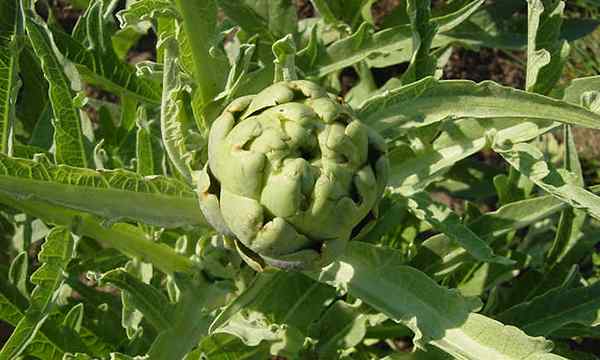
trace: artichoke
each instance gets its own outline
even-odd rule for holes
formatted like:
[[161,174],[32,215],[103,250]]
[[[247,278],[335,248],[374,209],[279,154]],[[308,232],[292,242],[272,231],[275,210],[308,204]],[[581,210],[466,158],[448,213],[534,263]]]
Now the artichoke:
[[343,251],[347,242],[368,230],[378,216],[378,203],[383,194],[387,179],[388,167],[385,141],[374,131],[356,119],[349,108],[316,84],[300,80],[275,83],[256,95],[235,99],[211,125],[208,144],[208,161],[203,170],[194,174],[201,208],[206,219],[216,230],[235,241],[235,245],[245,261],[255,268],[262,269],[267,265],[287,269],[309,269],[325,265]]

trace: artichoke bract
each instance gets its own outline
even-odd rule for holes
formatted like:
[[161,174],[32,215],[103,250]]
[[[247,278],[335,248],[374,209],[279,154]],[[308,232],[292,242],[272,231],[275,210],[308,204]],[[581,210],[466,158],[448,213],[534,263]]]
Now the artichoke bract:
[[347,242],[368,230],[378,216],[378,203],[383,194],[387,179],[388,167],[385,141],[377,133],[355,118],[348,107],[315,83],[300,80],[275,83],[256,95],[235,99],[214,122],[210,130],[208,148],[208,164],[195,175],[200,206],[207,221],[219,232],[235,240],[238,251],[251,266],[261,269],[268,265],[286,269],[310,269],[325,265],[343,251]]

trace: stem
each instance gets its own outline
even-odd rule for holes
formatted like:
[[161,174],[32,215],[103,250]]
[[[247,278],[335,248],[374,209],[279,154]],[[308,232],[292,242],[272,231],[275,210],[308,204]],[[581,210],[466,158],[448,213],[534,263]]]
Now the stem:
[[53,224],[71,227],[75,233],[93,238],[130,256],[138,257],[153,264],[165,273],[186,272],[190,273],[194,271],[194,263],[186,257],[177,253],[168,246],[145,239],[143,232],[132,225],[127,224],[103,225],[100,219],[92,215],[56,206],[43,201],[28,199],[17,200],[3,193],[0,193],[0,202],[22,211],[27,214],[36,217]]
[[205,104],[212,100],[219,90],[219,86],[213,59],[209,53],[211,45],[211,40],[215,32],[217,15],[217,7],[214,0],[176,0],[175,2],[183,21],[183,28],[187,36],[190,45],[194,67],[196,82],[202,103]]

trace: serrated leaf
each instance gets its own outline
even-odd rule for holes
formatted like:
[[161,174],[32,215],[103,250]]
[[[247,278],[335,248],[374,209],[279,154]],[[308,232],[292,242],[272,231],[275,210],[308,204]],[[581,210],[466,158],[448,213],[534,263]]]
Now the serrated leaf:
[[[518,119],[499,119],[494,118],[481,121],[474,119],[466,119],[455,121],[442,122],[439,128],[440,132],[430,145],[426,140],[423,149],[416,151],[406,145],[393,148],[388,152],[391,165],[388,183],[396,192],[408,195],[423,189],[447,169],[456,163],[476,153],[489,145],[491,134],[495,134],[496,138],[514,141],[527,141],[533,139],[557,126],[557,124],[550,121],[541,121],[531,122]],[[407,138],[415,140],[419,138],[418,128],[407,131]]]
[[[403,51],[408,54],[408,58],[404,57],[398,61],[394,60],[380,66],[381,67],[410,60],[412,34],[410,25],[399,25],[373,33],[368,23],[363,23],[354,33],[347,37],[334,42],[325,49],[321,47],[315,62],[299,53],[298,63],[308,77],[320,77],[362,61],[380,57],[384,58],[398,52]],[[430,20],[439,24],[439,31],[449,31],[463,22],[482,4],[483,0],[479,0],[471,3],[451,14]]]
[[240,339],[234,336],[227,334],[214,334],[203,338],[197,349],[185,356],[185,360],[203,360],[207,357],[212,360],[230,360],[259,359],[268,359],[270,354],[268,344],[262,344],[258,346],[249,347],[244,345]]
[[147,103],[156,104],[160,102],[160,85],[154,81],[137,77],[135,68],[130,65],[119,60],[111,47],[88,49],[66,34],[59,30],[54,29],[53,33],[56,44],[65,57],[71,61],[74,65],[84,81],[108,91],[124,96],[128,96]]
[[562,23],[562,19],[565,3],[561,1],[528,0],[528,30],[527,63],[526,90],[529,91],[544,94],[549,92],[559,79],[564,65],[566,63],[569,52],[569,46],[567,42],[560,39],[560,31]]
[[503,145],[497,144],[494,148],[508,163],[548,193],[567,203],[577,209],[585,209],[593,218],[600,219],[600,197],[594,194],[577,184],[573,175],[563,171],[559,171],[552,165],[544,160],[544,156],[541,151],[531,144],[523,143],[511,145],[507,144]]
[[128,219],[158,226],[171,227],[190,225],[203,225],[204,221],[193,192],[188,186],[177,180],[158,176],[144,177],[121,169],[100,171],[70,167],[65,165],[55,166],[42,159],[38,161],[12,158],[0,155],[0,191],[16,200],[27,199],[38,199],[57,205],[95,214],[113,222],[122,219]]
[[33,339],[46,319],[54,303],[56,292],[64,281],[64,276],[67,266],[74,254],[74,241],[69,231],[65,228],[57,227],[49,233],[38,257],[42,266],[31,275],[31,282],[36,285],[31,295],[30,304],[23,317],[16,326],[11,336],[0,352],[0,359],[12,359],[22,354]]
[[67,74],[73,77],[78,76],[72,64],[64,59],[55,46],[52,36],[46,25],[39,20],[31,10],[26,10],[25,22],[27,33],[37,56],[40,60],[45,77],[49,85],[49,96],[54,116],[54,134],[55,156],[58,163],[82,167],[89,167],[90,145],[86,142],[82,129],[82,122],[79,111],[75,106],[73,99],[72,85],[80,86],[72,82],[76,79],[70,79]]
[[592,91],[598,91],[600,88],[600,76],[589,76],[591,77],[586,77],[574,79],[571,83],[565,90],[564,96],[564,100],[578,105],[582,105],[582,96],[586,93]]
[[[514,202],[503,206],[496,211],[487,213],[468,224],[469,228],[487,242],[512,231],[521,229],[551,216],[565,209],[569,205],[553,196],[548,195]],[[464,249],[454,245],[443,233],[429,238],[423,244],[417,255],[411,262],[411,265],[429,274],[435,273],[442,274],[450,269],[454,265],[462,263],[470,258]],[[600,185],[589,189],[596,193],[600,192]]]
[[339,356],[343,350],[350,349],[359,344],[364,338],[367,332],[369,316],[361,311],[361,303],[350,304],[342,300],[338,300],[326,310],[316,325],[315,333],[312,337],[318,339],[317,350],[319,358],[335,358]]
[[237,336],[247,345],[256,346],[264,341],[270,343],[271,353],[286,356],[294,355],[294,350],[299,350],[308,331],[309,325],[319,317],[319,311],[315,311],[315,307],[320,308],[328,299],[332,299],[335,294],[333,289],[311,280],[298,273],[274,272],[276,273],[263,273],[257,276],[247,290],[227,306],[211,325],[210,333],[225,333]]
[[497,315],[500,321],[517,326],[530,335],[535,336],[546,336],[566,325],[577,324],[592,326],[600,322],[600,282],[589,286],[571,289],[562,287],[554,289],[529,301],[515,306]]
[[10,265],[8,277],[10,282],[16,287],[24,298],[29,298],[28,281],[28,267],[29,263],[28,258],[28,252],[22,251],[13,259]]
[[[41,329],[29,344],[26,351],[33,356],[50,360],[61,360],[64,352],[68,350],[64,348],[64,344],[59,338],[63,335],[56,331],[43,331],[49,329]],[[0,319],[15,327],[21,320],[25,318],[24,310],[27,306],[26,300],[18,293],[16,289],[10,287],[2,282],[0,282]],[[46,327],[50,322],[44,322]],[[6,275],[3,271],[2,276]],[[48,334],[50,338],[45,335]]]
[[531,121],[554,121],[597,129],[600,129],[600,114],[596,114],[581,107],[558,100],[512,88],[502,86],[490,81],[485,81],[477,84],[471,81],[459,80],[437,81],[430,77],[414,83],[388,91],[374,97],[363,104],[357,113],[360,118],[388,138],[394,138],[403,133],[408,128],[425,126],[448,119],[473,118],[479,119],[518,118]]
[[495,255],[491,247],[468,227],[462,223],[458,215],[446,206],[432,201],[426,193],[419,193],[411,196],[408,201],[409,208],[417,218],[428,222],[436,229],[444,233],[447,237],[461,245],[469,254],[479,261],[490,262],[507,265],[514,263],[513,261],[507,258]]
[[137,167],[136,171],[139,175],[148,176],[161,173],[160,169],[161,157],[161,148],[158,148],[158,144],[155,144],[154,138],[151,132],[151,122],[148,120],[146,110],[143,106],[138,109],[138,114],[136,122],[138,127],[136,135],[136,163]]
[[19,78],[19,54],[21,50],[23,31],[23,23],[21,15],[20,5],[18,0],[7,0],[0,10],[0,152],[11,155],[12,151],[14,128],[13,130],[15,116],[18,91],[20,87]]
[[407,84],[421,79],[425,77],[434,75],[436,67],[436,59],[430,54],[430,50],[433,39],[438,30],[438,23],[430,22],[431,10],[431,2],[422,0],[407,0],[407,11],[410,21],[412,33],[412,56],[408,67],[402,76],[402,83]]
[[191,170],[192,152],[188,150],[186,143],[191,125],[184,108],[183,96],[186,90],[181,78],[177,58],[178,52],[177,43],[173,37],[163,38],[164,60],[163,83],[163,89],[161,109],[161,131],[163,143],[168,156],[174,166],[185,179],[191,180]]
[[418,270],[404,265],[398,260],[402,257],[395,251],[358,242],[351,242],[345,254],[337,261],[311,276],[342,289],[346,289],[350,294],[359,298],[391,318],[406,325],[414,331],[416,343],[423,344],[429,342],[456,357],[463,359],[497,358],[502,359],[563,359],[559,356],[549,354],[551,343],[542,338],[531,338],[517,328],[505,325],[479,314],[472,313],[478,306],[478,302],[464,298],[455,291],[442,288]]
[[[228,70],[228,64],[227,59],[217,54],[219,50],[217,24],[217,8],[215,0],[207,0],[200,2],[181,0],[176,0],[175,4],[182,19],[182,30],[178,39],[180,46],[187,44],[189,52],[182,48],[182,56],[190,56],[193,67],[193,75],[196,85],[195,91],[201,107],[207,104],[222,90]],[[181,63],[185,63],[183,57]]]
[[148,353],[148,358],[159,360],[181,359],[199,343],[203,337],[208,335],[208,329],[211,319],[211,312],[224,303],[225,297],[231,290],[230,286],[226,283],[212,282],[207,282],[202,274],[195,274],[191,276],[177,273],[173,275],[180,293],[179,300],[175,305],[172,314],[169,320],[169,326],[164,327],[152,345]]
[[272,50],[275,57],[274,63],[275,65],[275,71],[274,82],[296,80],[297,78],[295,66],[295,59],[296,49],[295,44],[291,35],[287,35],[273,43]]
[[139,279],[129,273],[125,269],[121,268],[106,272],[100,280],[104,283],[109,283],[125,291],[130,295],[129,299],[133,304],[158,331],[171,326],[171,319],[173,312],[173,307],[169,302],[165,295],[152,286],[143,282]]
[[126,9],[119,11],[116,15],[121,27],[124,28],[128,26],[136,25],[140,22],[153,20],[159,17],[176,18],[180,17],[176,9],[171,1],[167,0],[141,0],[130,4]]
[[42,219],[46,222],[70,227],[81,235],[88,236],[102,242],[106,245],[117,249],[128,256],[137,257],[153,264],[158,268],[168,274],[175,272],[192,272],[194,268],[192,261],[186,257],[178,254],[170,247],[164,244],[159,244],[148,240],[145,233],[139,228],[130,224],[119,223],[115,224],[110,224],[92,215],[54,205],[44,201],[29,199],[16,200],[0,191],[0,203],[10,206],[35,217]]

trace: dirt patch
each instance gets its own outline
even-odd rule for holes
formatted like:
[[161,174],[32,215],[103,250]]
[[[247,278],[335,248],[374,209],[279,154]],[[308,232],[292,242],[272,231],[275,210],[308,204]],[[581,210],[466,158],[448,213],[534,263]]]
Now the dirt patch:
[[296,0],[297,14],[299,19],[300,19],[308,18],[316,16],[315,11],[310,1],[308,0]]
[[453,52],[448,62],[444,68],[444,79],[466,79],[478,82],[485,80],[492,80],[501,84],[518,88],[523,89],[525,85],[525,73],[523,68],[517,64],[513,58],[519,59],[523,57],[523,53],[514,53],[512,58],[504,52],[499,50],[483,48],[478,51],[469,50],[464,48],[456,48]]

